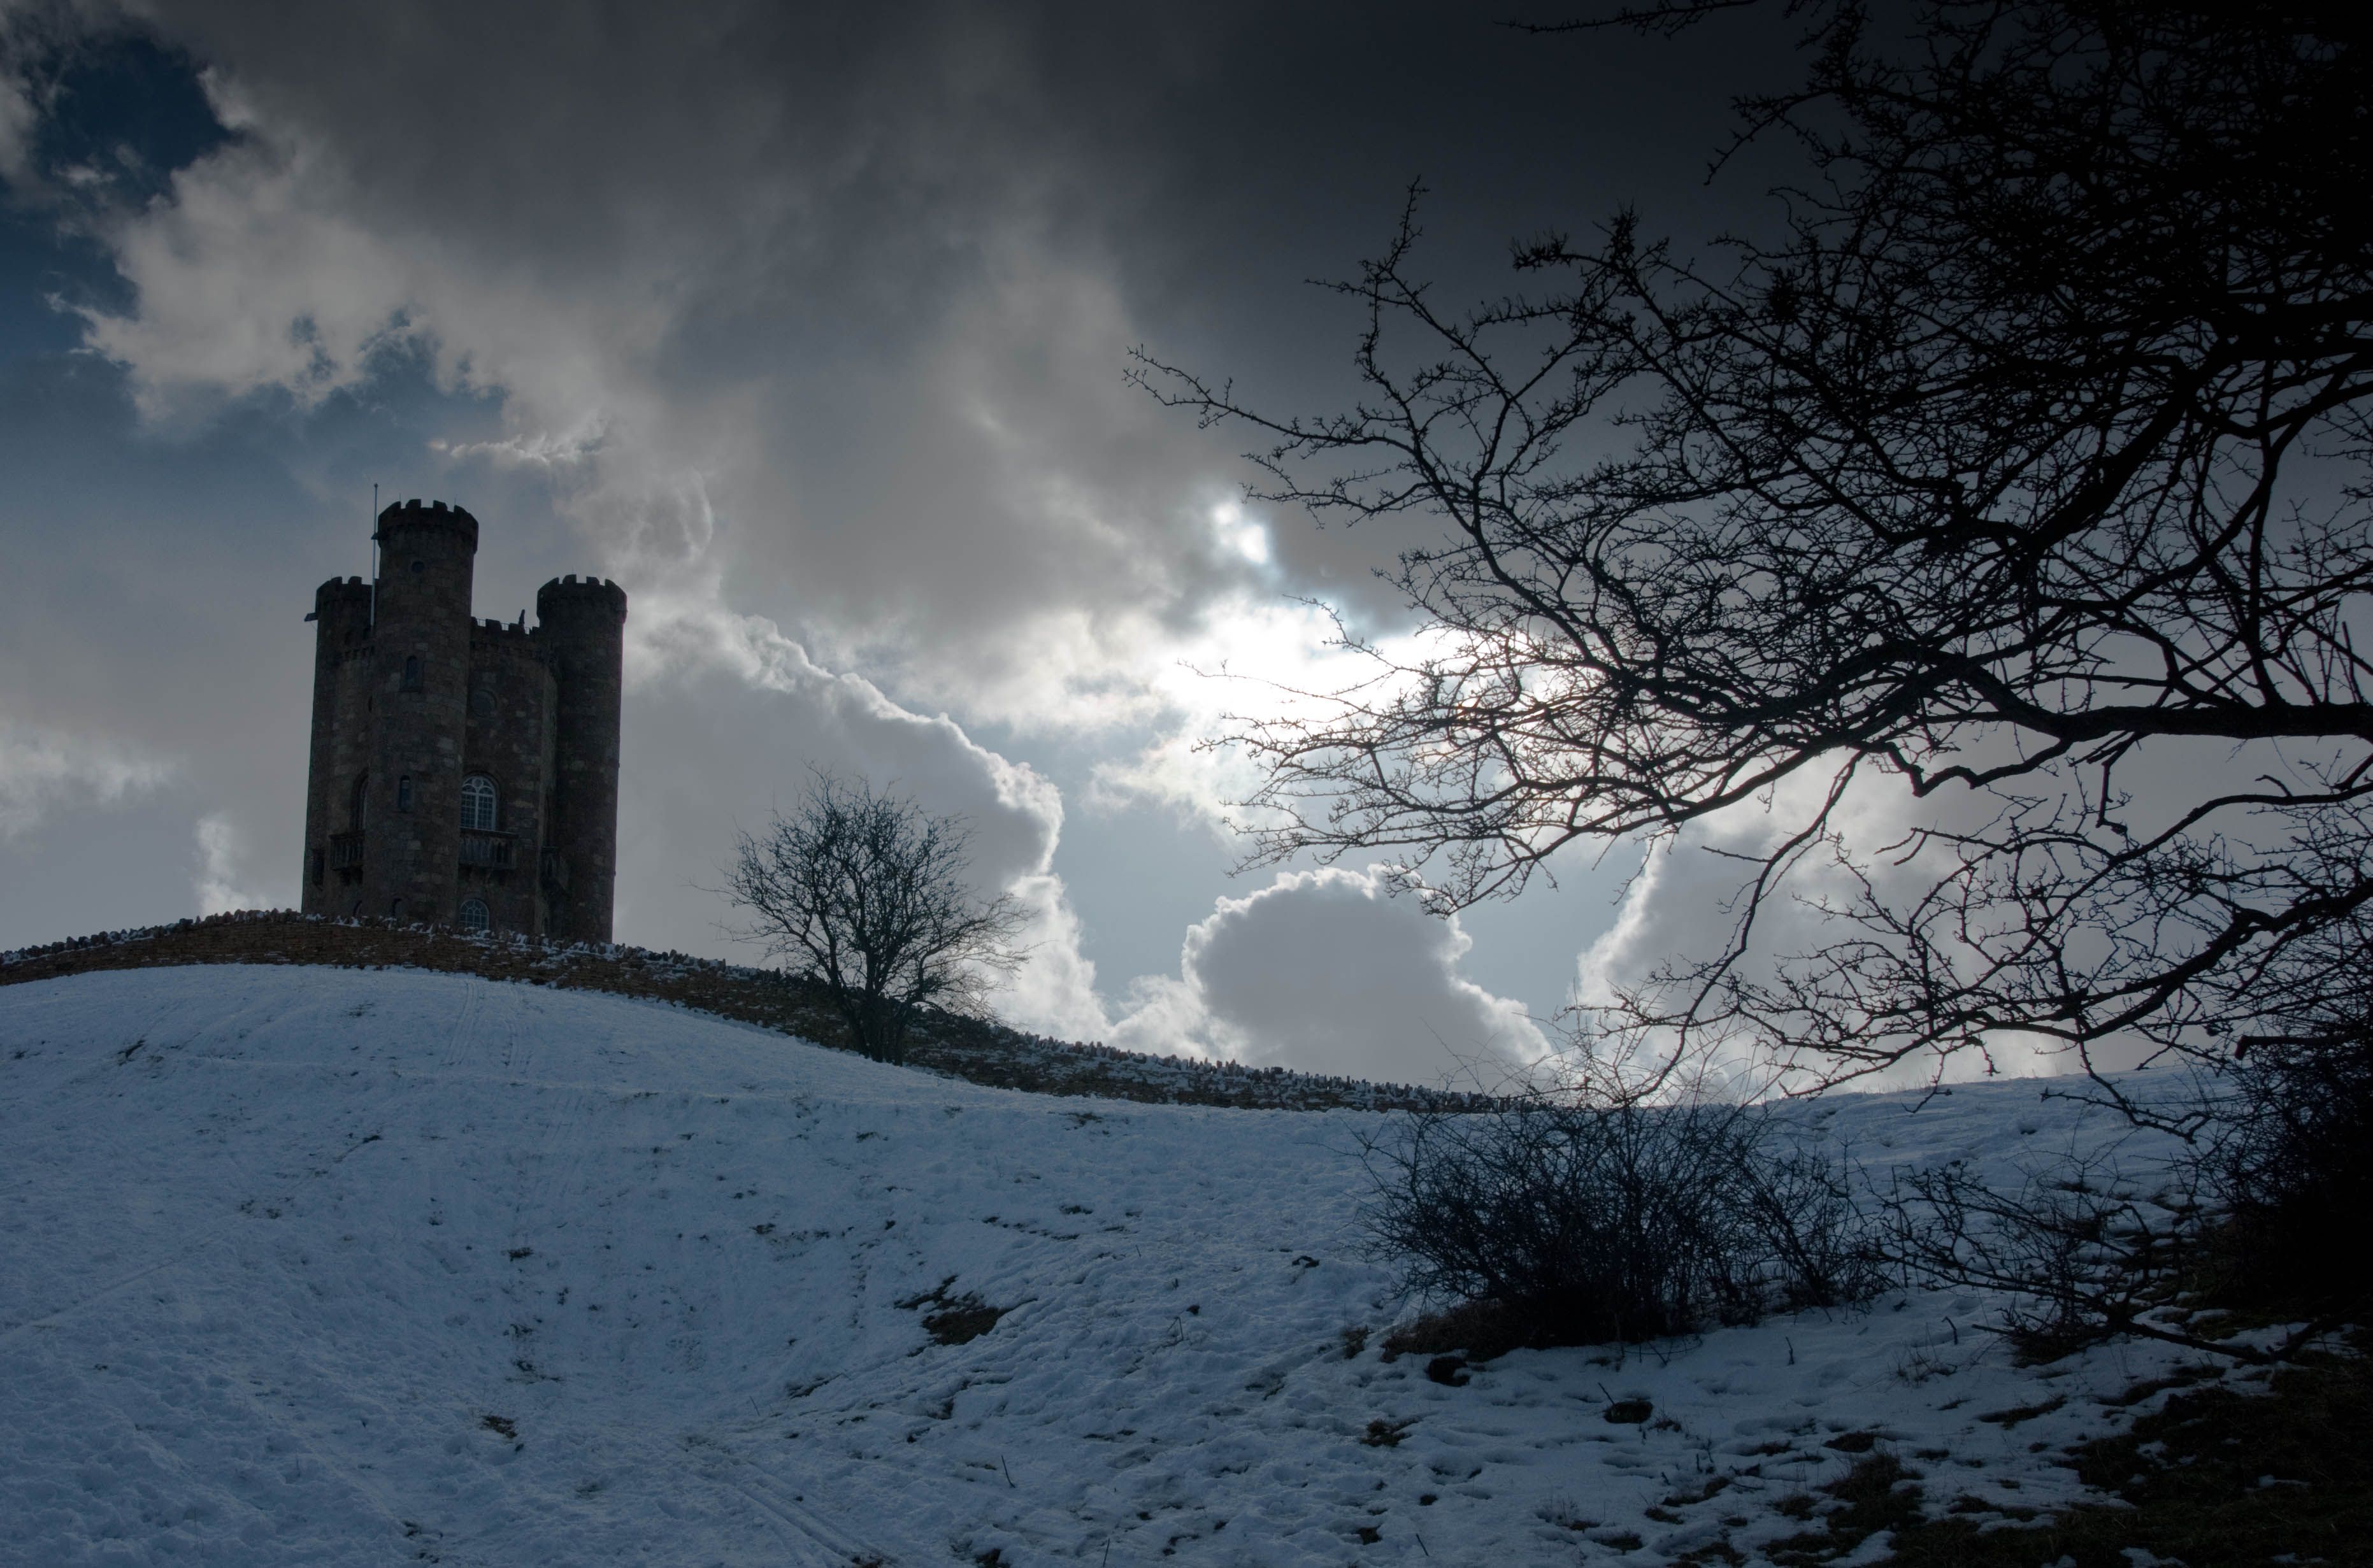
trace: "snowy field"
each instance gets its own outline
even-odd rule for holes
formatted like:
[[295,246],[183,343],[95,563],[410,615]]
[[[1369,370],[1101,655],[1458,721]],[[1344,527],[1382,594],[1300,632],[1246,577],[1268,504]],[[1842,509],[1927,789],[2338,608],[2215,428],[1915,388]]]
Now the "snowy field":
[[[1739,1551],[1805,1528],[1770,1504],[1842,1473],[1865,1433],[1914,1465],[1938,1506],[1964,1493],[2044,1507],[2073,1493],[2052,1453],[2133,1414],[2099,1402],[2171,1364],[2159,1347],[2116,1345],[2080,1361],[2024,1372],[1971,1324],[1989,1305],[1973,1295],[1891,1296],[1869,1313],[1796,1316],[1650,1351],[1515,1353],[1453,1388],[1427,1380],[1422,1358],[1346,1357],[1342,1330],[1412,1311],[1358,1244],[1360,1113],[1248,1112],[1045,1098],[918,1075],[650,1004],[426,973],[225,967],[111,972],[0,988],[0,1562],[16,1563],[1649,1563],[1726,1539]],[[1847,1096],[1797,1112],[1876,1167],[1971,1155],[1996,1167],[2111,1131],[2015,1082],[1932,1100]],[[968,1343],[935,1343],[923,1319],[967,1295],[1009,1312]],[[1645,1424],[1605,1420],[1610,1400],[1652,1401]],[[2058,1399],[2059,1408],[2017,1423],[1981,1418]]]

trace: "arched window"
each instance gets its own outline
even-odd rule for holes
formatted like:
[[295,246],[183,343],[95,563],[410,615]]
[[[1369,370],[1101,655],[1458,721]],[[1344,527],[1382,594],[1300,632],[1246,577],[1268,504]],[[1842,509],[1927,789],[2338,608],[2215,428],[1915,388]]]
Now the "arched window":
[[482,933],[490,930],[491,923],[488,907],[483,900],[473,897],[462,900],[458,908],[457,922],[459,928],[466,932]]
[[361,830],[366,825],[368,788],[368,773],[357,775],[350,790],[349,802],[349,830]]
[[403,664],[402,677],[402,690],[416,691],[423,689],[421,659],[416,656],[407,656]]
[[466,830],[492,831],[497,829],[497,792],[492,780],[485,775],[473,774],[465,779],[462,786],[462,827]]
[[413,784],[409,775],[401,775],[398,782],[397,797],[396,805],[399,811],[409,811],[413,809],[414,800]]

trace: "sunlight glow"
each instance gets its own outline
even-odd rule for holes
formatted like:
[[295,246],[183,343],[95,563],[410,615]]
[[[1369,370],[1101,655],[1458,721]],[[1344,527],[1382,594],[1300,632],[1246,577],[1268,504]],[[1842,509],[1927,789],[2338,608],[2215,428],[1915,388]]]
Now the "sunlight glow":
[[1210,516],[1215,534],[1222,544],[1255,565],[1268,565],[1272,560],[1272,546],[1268,529],[1263,524],[1245,515],[1241,505],[1233,502],[1226,502],[1215,506]]

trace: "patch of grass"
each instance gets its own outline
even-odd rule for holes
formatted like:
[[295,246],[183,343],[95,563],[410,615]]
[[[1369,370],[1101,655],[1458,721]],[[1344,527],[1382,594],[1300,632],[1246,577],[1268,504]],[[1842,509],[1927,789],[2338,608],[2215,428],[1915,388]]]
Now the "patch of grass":
[[1360,1441],[1363,1446],[1384,1447],[1397,1447],[1403,1439],[1409,1428],[1415,1424],[1415,1417],[1397,1422],[1389,1422],[1379,1418],[1371,1421]]
[[1695,1505],[1710,1500],[1727,1489],[1732,1480],[1728,1475],[1716,1474],[1708,1478],[1695,1489],[1683,1489],[1666,1496],[1661,1500],[1661,1505],[1670,1509]]
[[1570,1500],[1559,1499],[1540,1508],[1538,1516],[1543,1521],[1556,1527],[1578,1533],[1596,1528],[1600,1521],[1583,1516]]
[[1829,1516],[1832,1532],[1851,1535],[1857,1542],[1882,1528],[1896,1528],[1919,1516],[1920,1489],[1904,1483],[1918,1480],[1918,1472],[1908,1469],[1894,1454],[1875,1451],[1853,1466],[1846,1476],[1824,1488],[1846,1505]]
[[922,1327],[938,1344],[958,1346],[982,1336],[1013,1308],[990,1306],[974,1292],[953,1296],[947,1294],[956,1276],[951,1275],[929,1293],[900,1300],[894,1304],[903,1310],[931,1308],[922,1318]]
[[1975,1419],[1982,1423],[2000,1424],[2007,1429],[2028,1420],[2051,1413],[2062,1408],[2066,1402],[2064,1396],[2056,1395],[2039,1402],[1977,1415]]
[[[1767,1550],[1771,1562],[1783,1568],[1807,1568],[1849,1555],[1881,1530],[1900,1531],[1921,1520],[1923,1493],[1915,1483],[1919,1474],[1907,1469],[1894,1454],[1878,1450],[1857,1461],[1845,1476],[1819,1489],[1839,1503],[1828,1514],[1821,1532],[1808,1531],[1775,1543]],[[1819,1505],[1810,1495],[1799,1494],[1780,1504],[1780,1512],[1808,1519]]]
[[2118,1497],[2125,1506],[2081,1504],[2029,1524],[2000,1525],[1998,1508],[1967,1498],[1948,1516],[1899,1527],[1887,1563],[1896,1568],[2026,1568],[2066,1559],[2079,1568],[2127,1568],[2135,1548],[2203,1568],[2235,1568],[2279,1562],[2373,1565],[2373,1335],[2358,1334],[2353,1353],[2324,1354],[2275,1371],[2263,1395],[2215,1386],[2172,1396],[2163,1410],[2138,1419],[2130,1432],[2087,1444],[2074,1453],[2078,1475],[2088,1486]]
[[1494,1300],[1464,1302],[1390,1329],[1381,1344],[1387,1362],[1406,1353],[1435,1356],[1461,1352],[1470,1362],[1487,1362],[1517,1348],[1546,1348],[1540,1325],[1532,1315],[1514,1310]]

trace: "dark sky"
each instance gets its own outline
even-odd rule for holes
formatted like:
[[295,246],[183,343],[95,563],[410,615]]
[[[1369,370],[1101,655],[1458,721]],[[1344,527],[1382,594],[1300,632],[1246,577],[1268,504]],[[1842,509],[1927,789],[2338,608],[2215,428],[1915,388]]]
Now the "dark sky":
[[1784,16],[1750,13],[1667,41],[1619,31],[1535,37],[1468,6],[32,6],[0,7],[0,945],[297,897],[313,586],[367,568],[370,493],[462,501],[482,518],[478,611],[509,617],[562,571],[615,576],[631,593],[620,938],[722,952],[713,867],[816,764],[865,772],[976,821],[984,879],[1014,887],[1037,912],[1036,952],[1007,1010],[1049,1031],[1414,1076],[1534,1049],[1587,949],[1614,925],[1627,859],[1446,926],[1382,895],[1362,869],[1228,875],[1242,763],[1192,743],[1272,696],[1198,670],[1323,684],[1342,676],[1309,598],[1389,638],[1408,625],[1371,572],[1431,522],[1347,532],[1242,504],[1244,440],[1161,408],[1123,379],[1131,346],[1224,378],[1267,407],[1324,411],[1349,399],[1356,316],[1307,279],[1347,276],[1389,236],[1409,186],[1423,181],[1424,264],[1447,299],[1511,289],[1512,240],[1598,223],[1625,203],[1689,247],[1770,214],[1762,156],[1704,180],[1737,91],[1784,84],[1797,68]]

